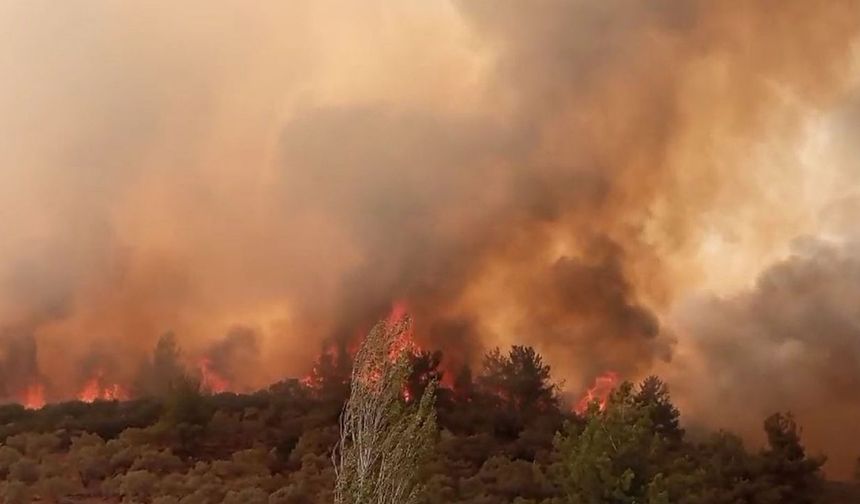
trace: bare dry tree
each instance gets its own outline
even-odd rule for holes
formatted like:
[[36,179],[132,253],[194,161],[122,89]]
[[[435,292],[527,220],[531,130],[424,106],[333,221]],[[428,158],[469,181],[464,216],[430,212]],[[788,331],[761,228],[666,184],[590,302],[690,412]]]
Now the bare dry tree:
[[405,348],[411,333],[411,319],[405,318],[379,322],[370,332],[356,355],[351,378],[351,392],[341,416],[340,427],[340,440],[333,454],[336,475],[335,504],[414,504],[422,488],[417,477],[420,466],[431,451],[436,427],[436,420],[434,404],[436,383],[431,383],[418,401],[405,401],[404,394],[407,378],[411,370],[408,353]]

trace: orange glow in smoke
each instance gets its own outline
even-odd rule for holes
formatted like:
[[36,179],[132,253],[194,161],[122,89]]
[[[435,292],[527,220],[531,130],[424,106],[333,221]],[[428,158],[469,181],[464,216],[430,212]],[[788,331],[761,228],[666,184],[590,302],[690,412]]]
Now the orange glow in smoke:
[[[392,343],[389,352],[389,358],[392,362],[396,360],[405,353],[416,355],[422,349],[414,342],[412,326],[410,325],[407,329],[398,334],[397,338]],[[391,310],[386,319],[386,323],[391,326],[402,322],[408,315],[408,309],[405,301],[400,300],[393,303]]]
[[581,414],[585,413],[592,402],[597,401],[601,411],[605,408],[610,395],[618,383],[619,378],[616,372],[610,371],[601,375],[596,378],[592,387],[588,389],[584,395],[575,406],[574,410],[577,414]]
[[25,389],[22,404],[28,409],[41,409],[46,403],[44,396],[44,388],[42,384],[38,383],[35,383],[30,385]]
[[397,300],[392,303],[391,310],[385,320],[390,324],[396,323],[404,319],[408,314],[408,303],[404,300]]
[[[342,358],[336,344],[329,343],[317,359],[311,371],[299,380],[301,384],[310,389],[318,390],[322,388],[325,377],[322,363],[326,363],[327,367],[340,367],[338,360]],[[390,343],[388,350],[388,360],[394,364],[401,356],[418,356],[422,351],[421,346],[415,341],[413,328],[410,323],[402,329]],[[401,299],[392,303],[391,309],[383,320],[384,324],[391,328],[403,323],[408,315],[408,304]],[[351,360],[356,355],[366,333],[357,329],[355,338],[350,341],[346,348],[347,358]],[[370,369],[361,377],[367,384],[375,384],[382,379],[382,369]],[[453,375],[440,369],[440,380],[443,386],[453,387],[454,381]],[[405,386],[402,395],[405,402],[412,402],[415,398],[412,391]]]
[[128,392],[120,385],[116,383],[106,383],[103,374],[103,372],[99,371],[85,383],[84,387],[76,397],[83,402],[91,403],[97,400],[113,401],[114,400],[127,400],[129,396]]
[[220,375],[212,368],[211,361],[207,358],[203,358],[198,362],[198,366],[201,376],[201,384],[203,388],[213,393],[220,393],[229,390],[230,384],[228,380]]

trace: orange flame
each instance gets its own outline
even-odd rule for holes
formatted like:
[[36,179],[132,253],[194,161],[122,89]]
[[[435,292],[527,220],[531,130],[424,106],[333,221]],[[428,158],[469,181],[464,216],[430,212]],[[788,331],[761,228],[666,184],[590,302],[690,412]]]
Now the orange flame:
[[84,402],[93,402],[99,397],[100,393],[100,387],[98,378],[94,377],[89,380],[84,386],[82,390],[78,395],[78,399]]
[[[392,343],[389,352],[389,359],[394,362],[405,353],[412,354],[416,354],[420,351],[420,347],[414,342],[412,328],[410,325],[408,329],[400,333]],[[395,301],[386,319],[387,325],[394,325],[404,320],[408,315],[408,310],[407,303],[402,300]]]
[[387,323],[392,324],[396,323],[400,321],[405,318],[408,314],[408,303],[404,300],[397,300],[392,303],[391,309],[386,319]]
[[[333,363],[338,357],[338,351],[337,346],[333,343],[329,342],[316,360],[310,372],[299,380],[306,387],[312,389],[320,389],[323,385],[323,380],[321,368],[324,359],[328,359]],[[350,353],[351,355],[355,353],[351,348]]]
[[[422,347],[415,341],[413,329],[410,324],[404,331],[400,332],[390,344],[388,350],[388,358],[391,363],[395,362],[403,355],[412,356],[422,353]],[[320,373],[320,364],[324,358],[328,357],[334,360],[338,355],[337,348],[334,344],[330,344],[322,351],[310,373],[300,379],[300,383],[310,389],[319,389],[322,383]],[[408,303],[403,300],[397,300],[392,303],[390,310],[382,322],[390,328],[404,321],[408,315]],[[382,371],[378,369],[369,369],[361,378],[366,384],[376,384],[382,379]],[[360,346],[365,333],[359,330],[347,349],[349,356],[354,357]],[[454,381],[453,376],[449,373],[442,371],[441,376],[442,384],[452,386]],[[405,402],[410,402],[414,400],[414,394],[405,386],[402,394]]]
[[42,384],[38,383],[33,383],[24,390],[23,405],[28,409],[41,409],[46,403],[44,396],[44,388]]
[[113,401],[114,400],[125,400],[129,398],[128,392],[120,385],[116,383],[105,383],[103,372],[99,371],[85,383],[84,387],[76,397],[83,402],[91,403],[97,400]]
[[314,373],[315,369],[310,373],[309,373],[300,379],[299,381],[304,387],[311,388],[318,388],[319,384],[319,380],[316,377]]
[[601,411],[605,409],[609,396],[616,386],[619,378],[616,372],[609,371],[596,378],[592,387],[588,389],[584,395],[575,406],[574,411],[578,414],[583,414],[592,402],[597,401]]
[[204,388],[213,393],[219,393],[227,391],[230,387],[230,384],[228,380],[217,373],[212,367],[210,359],[206,358],[202,358],[198,363],[198,367],[201,375],[201,384]]

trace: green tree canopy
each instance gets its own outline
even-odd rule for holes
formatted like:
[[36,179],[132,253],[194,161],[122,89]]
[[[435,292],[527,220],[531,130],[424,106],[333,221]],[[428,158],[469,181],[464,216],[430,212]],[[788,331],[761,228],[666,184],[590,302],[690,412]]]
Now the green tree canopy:
[[498,348],[491,351],[484,358],[478,383],[483,390],[499,398],[508,406],[519,412],[536,412],[549,410],[558,407],[558,386],[552,382],[550,366],[544,362],[542,357],[532,347],[514,345],[507,354],[502,354]]

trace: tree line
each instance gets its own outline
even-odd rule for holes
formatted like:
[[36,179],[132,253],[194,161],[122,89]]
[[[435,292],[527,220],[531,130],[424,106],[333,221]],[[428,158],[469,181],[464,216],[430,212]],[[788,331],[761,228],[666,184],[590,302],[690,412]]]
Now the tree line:
[[602,405],[594,401],[581,415],[564,406],[549,366],[533,348],[522,346],[489,352],[475,371],[464,367],[447,386],[441,384],[440,352],[392,351],[392,345],[408,328],[408,321],[379,323],[353,359],[343,349],[322,356],[310,380],[287,380],[252,394],[209,394],[177,365],[180,350],[170,341],[159,345],[152,363],[161,369],[162,389],[148,397],[127,401],[68,402],[32,411],[16,405],[0,406],[0,502],[117,502],[171,504],[451,504],[600,504],[768,504],[845,503],[860,502],[857,485],[827,482],[820,471],[825,459],[807,453],[796,421],[789,413],[775,413],[762,421],[768,444],[760,449],[750,449],[735,435],[724,431],[693,437],[686,433],[665,383],[656,377],[620,384]]

